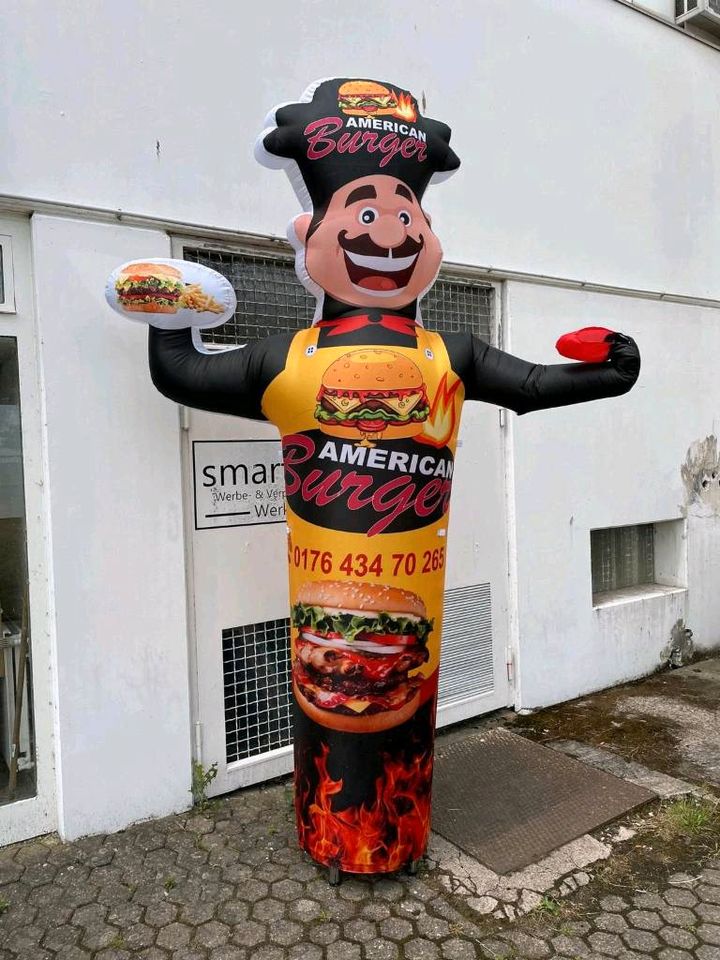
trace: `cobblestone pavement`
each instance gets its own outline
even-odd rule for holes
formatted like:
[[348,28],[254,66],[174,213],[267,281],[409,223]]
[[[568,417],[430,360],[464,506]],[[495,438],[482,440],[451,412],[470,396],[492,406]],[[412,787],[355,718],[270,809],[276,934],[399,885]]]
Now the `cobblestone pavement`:
[[720,960],[720,860],[686,874],[664,873],[654,890],[587,900],[582,914],[552,917],[559,906],[552,900],[513,924],[479,916],[449,891],[439,868],[424,869],[420,876],[369,880],[345,879],[339,887],[329,887],[324,873],[297,850],[288,784],[278,784],[245,791],[217,801],[207,813],[179,815],[133,827],[123,832],[64,844],[50,837],[0,850],[0,960],[132,960],[435,960],[583,958],[682,960]]

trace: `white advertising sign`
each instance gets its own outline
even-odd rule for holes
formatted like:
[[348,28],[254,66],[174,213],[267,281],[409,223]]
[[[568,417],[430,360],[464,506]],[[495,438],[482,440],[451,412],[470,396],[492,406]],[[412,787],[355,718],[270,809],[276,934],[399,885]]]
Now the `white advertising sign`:
[[221,527],[281,523],[285,522],[284,486],[280,442],[276,440],[198,441],[192,443],[193,459],[195,530]]

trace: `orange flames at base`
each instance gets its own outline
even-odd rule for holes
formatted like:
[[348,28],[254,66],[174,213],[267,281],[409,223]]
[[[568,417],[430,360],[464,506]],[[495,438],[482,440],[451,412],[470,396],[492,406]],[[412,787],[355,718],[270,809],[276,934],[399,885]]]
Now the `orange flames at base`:
[[448,375],[446,372],[441,379],[431,406],[428,418],[423,425],[423,432],[415,438],[418,442],[440,448],[445,446],[452,436],[455,429],[457,418],[455,399],[455,395],[461,383],[461,379],[456,379],[452,386],[448,386]]
[[332,780],[327,770],[328,746],[321,744],[322,753],[313,760],[320,781],[312,794],[308,785],[296,784],[296,816],[300,846],[318,863],[353,873],[384,873],[399,870],[424,854],[429,836],[433,754],[431,748],[409,763],[388,756],[384,757],[383,774],[376,779],[375,798],[371,803],[336,811],[332,807],[333,798],[343,790],[343,780]]

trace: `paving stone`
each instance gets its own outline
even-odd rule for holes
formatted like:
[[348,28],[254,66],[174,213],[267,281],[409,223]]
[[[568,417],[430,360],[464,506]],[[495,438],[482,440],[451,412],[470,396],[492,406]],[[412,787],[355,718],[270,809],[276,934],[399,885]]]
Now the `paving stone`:
[[430,941],[418,938],[415,938],[404,944],[404,956],[405,960],[436,960],[440,955],[439,947]]
[[391,910],[389,904],[379,901],[372,901],[363,905],[360,912],[362,917],[375,921],[380,921],[390,916]]
[[174,922],[164,927],[159,931],[156,942],[158,946],[175,951],[181,947],[185,946],[189,943],[192,931],[190,927],[180,923]]
[[712,946],[703,943],[695,952],[696,956],[701,960],[720,960],[720,948]]
[[658,956],[659,960],[693,960],[692,954],[686,951],[668,947],[659,951]]
[[630,925],[639,929],[652,931],[659,930],[663,924],[662,919],[658,913],[652,911],[640,910],[632,910],[627,915],[627,920]]
[[374,883],[373,888],[373,896],[386,900],[394,901],[399,900],[403,897],[405,891],[401,884],[391,880],[383,879]]
[[290,920],[283,919],[275,920],[269,924],[270,939],[275,943],[284,946],[289,946],[297,943],[302,940],[304,933],[302,925]]
[[396,917],[392,917],[380,923],[379,928],[381,935],[386,938],[397,942],[401,942],[407,939],[412,935],[414,931],[412,923],[408,920]]
[[340,935],[340,928],[337,923],[325,922],[321,921],[310,928],[308,932],[309,939],[314,943],[327,945],[332,943],[337,940]]
[[322,960],[323,956],[322,948],[316,945],[308,944],[307,942],[303,942],[288,949],[287,956],[288,960]]
[[602,931],[623,934],[628,928],[628,923],[621,914],[608,913],[602,914],[595,919],[595,926]]
[[447,960],[475,960],[479,955],[478,950],[475,944],[468,940],[453,937],[443,942],[441,946],[441,956]]
[[178,914],[178,909],[175,904],[166,902],[161,902],[148,905],[145,911],[145,923],[151,926],[159,928],[167,925],[175,920]]
[[142,923],[135,924],[123,929],[122,935],[125,944],[130,948],[136,950],[150,946],[154,941],[157,934],[156,930]]
[[438,918],[426,914],[419,917],[416,923],[417,932],[423,937],[436,941],[448,936],[452,933],[450,925],[446,920]]
[[230,929],[227,925],[217,921],[210,921],[207,923],[203,924],[196,929],[194,940],[195,943],[208,948],[224,945],[228,940],[230,936]]
[[399,960],[400,954],[399,948],[397,944],[389,940],[382,938],[376,938],[365,944],[365,956],[366,960]]
[[707,869],[702,871],[701,878],[704,882],[716,886],[720,886],[720,870],[716,869]]
[[265,945],[257,948],[252,954],[252,960],[285,960],[285,952],[281,947],[273,945]]
[[588,938],[588,943],[596,952],[615,957],[619,955],[624,949],[623,944],[619,937],[615,934],[600,932],[592,933]]
[[[211,903],[200,901],[182,905],[180,909],[178,919],[191,926],[198,926],[210,920],[215,912],[215,905]],[[235,900],[235,904],[239,911],[236,919],[245,919],[249,909],[247,904]],[[223,903],[219,909],[221,911],[225,909],[227,904]],[[217,917],[222,921],[225,917]]]
[[304,891],[302,884],[295,880],[285,879],[279,882],[273,883],[271,888],[272,896],[280,900],[286,901],[296,899],[302,895]]
[[635,929],[625,932],[622,936],[623,940],[631,950],[643,952],[650,952],[656,949],[660,946],[660,942],[655,934],[649,931],[640,929]]
[[695,935],[688,930],[675,926],[666,926],[659,931],[659,935],[662,940],[670,946],[684,949],[691,950],[697,945],[698,941]]
[[361,960],[362,954],[360,945],[344,940],[337,940],[326,947],[325,955],[327,960]]
[[615,895],[605,896],[601,901],[599,905],[603,911],[616,912],[621,912],[627,909],[629,905],[627,902],[620,897]]
[[511,929],[501,935],[503,939],[506,939],[512,943],[517,953],[532,960],[543,960],[551,955],[551,950],[543,940],[518,930]]
[[373,939],[377,936],[377,929],[376,924],[364,919],[354,919],[344,924],[342,930],[344,938],[354,942],[365,943]]
[[691,908],[698,902],[698,898],[693,892],[688,889],[673,888],[664,892],[663,897],[669,905]]
[[[675,926],[684,927],[692,926],[697,923],[697,919],[694,913],[690,909],[681,907],[676,907],[665,905],[659,912],[667,923]],[[718,915],[720,915],[720,908],[718,908]]]
[[265,898],[255,903],[252,908],[252,916],[256,919],[263,921],[274,921],[279,920],[285,916],[285,904],[278,900],[271,898]]
[[252,948],[263,942],[267,936],[267,931],[265,925],[255,920],[244,920],[232,926],[231,933],[231,937],[232,941],[235,945]]
[[42,946],[53,951],[59,951],[62,947],[69,946],[73,946],[78,943],[81,933],[80,929],[68,925],[64,925],[49,930],[44,936],[42,940]]
[[553,938],[551,941],[556,953],[562,956],[575,957],[586,957],[590,952],[589,948],[580,938],[563,934]]
[[[207,954],[208,960],[247,960],[248,954],[246,950],[232,945],[225,945],[220,947],[214,948]],[[175,954],[172,960],[182,960],[179,955]],[[189,955],[182,959],[183,960],[190,960]],[[201,955],[197,954],[198,960],[202,960]]]
[[709,923],[701,923],[695,930],[698,937],[703,941],[712,945],[719,946],[720,944],[720,925]]
[[716,923],[720,923],[720,905],[700,903],[694,907],[694,913],[700,918],[704,920]]
[[661,910],[665,905],[665,901],[659,894],[644,892],[633,896],[633,903],[636,908],[647,910]]
[[684,872],[678,872],[671,874],[668,878],[669,885],[674,886],[688,887],[696,881],[696,877]]
[[704,884],[700,884],[695,888],[695,892],[700,899],[704,902],[714,904],[720,904],[720,887]]

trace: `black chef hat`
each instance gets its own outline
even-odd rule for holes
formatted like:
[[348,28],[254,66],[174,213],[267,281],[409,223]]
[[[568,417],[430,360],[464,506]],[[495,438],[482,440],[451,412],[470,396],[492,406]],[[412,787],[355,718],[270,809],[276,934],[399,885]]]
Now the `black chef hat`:
[[356,179],[375,174],[386,174],[403,181],[420,200],[430,181],[437,182],[448,177],[459,167],[460,161],[449,145],[451,130],[446,124],[421,116],[416,101],[408,92],[391,83],[347,78],[335,78],[316,82],[309,87],[300,102],[280,105],[271,113],[256,146],[256,157],[263,165],[275,168],[287,167],[290,178],[304,208],[320,209],[338,188]]

